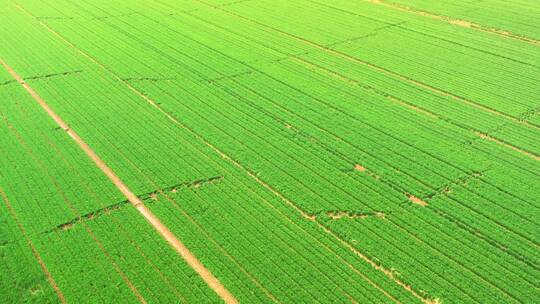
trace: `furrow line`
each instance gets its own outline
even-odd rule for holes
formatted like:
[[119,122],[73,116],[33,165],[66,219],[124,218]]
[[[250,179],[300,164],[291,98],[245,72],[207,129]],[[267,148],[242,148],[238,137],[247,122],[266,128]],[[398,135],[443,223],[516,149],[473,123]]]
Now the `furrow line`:
[[489,134],[476,131],[475,135],[482,139],[488,140],[497,144],[508,148],[525,155],[532,158],[537,161],[540,161],[540,156],[534,153],[517,147],[504,141],[491,136]]

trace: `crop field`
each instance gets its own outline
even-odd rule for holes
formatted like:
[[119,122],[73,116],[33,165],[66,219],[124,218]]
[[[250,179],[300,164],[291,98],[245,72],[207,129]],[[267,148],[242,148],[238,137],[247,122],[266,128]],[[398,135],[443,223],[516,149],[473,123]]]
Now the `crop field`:
[[540,1],[524,0],[98,0],[0,0],[0,303],[464,303],[540,303]]

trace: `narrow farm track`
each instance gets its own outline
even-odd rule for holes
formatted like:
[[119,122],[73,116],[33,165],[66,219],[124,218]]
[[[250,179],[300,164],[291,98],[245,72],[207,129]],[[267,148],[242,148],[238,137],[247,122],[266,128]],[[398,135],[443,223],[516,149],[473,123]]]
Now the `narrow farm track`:
[[501,1],[333,0],[198,0],[104,1],[0,0],[0,183],[0,268],[0,295],[10,303],[45,302],[188,303],[537,303],[540,298],[539,216],[540,104],[540,33],[535,25],[540,5],[524,0]]

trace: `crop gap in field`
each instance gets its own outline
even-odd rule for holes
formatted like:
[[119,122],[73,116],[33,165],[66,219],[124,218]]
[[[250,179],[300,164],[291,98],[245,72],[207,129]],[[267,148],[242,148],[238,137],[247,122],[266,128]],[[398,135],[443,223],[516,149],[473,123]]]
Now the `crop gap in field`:
[[[216,183],[220,181],[225,177],[221,176],[215,176],[208,178],[202,179],[176,184],[168,187],[138,195],[136,196],[144,203],[149,203],[157,201],[159,193],[176,193],[183,189],[195,189]],[[107,206],[84,214],[64,223],[58,225],[52,229],[42,232],[43,233],[60,232],[70,230],[77,224],[84,222],[93,220],[98,217],[105,215],[109,215],[114,211],[131,204],[128,200],[124,200]]]
[[122,80],[130,82],[136,82],[143,81],[152,82],[165,81],[169,82],[174,81],[177,79],[174,77],[125,77],[127,78],[122,78]]
[[540,107],[536,107],[528,110],[522,113],[518,116],[518,119],[521,121],[526,121],[531,119],[539,114],[540,114]]
[[3,86],[12,84],[18,82],[14,79],[12,80],[7,80],[3,82],[0,82],[0,86]]
[[183,14],[188,14],[193,13],[201,10],[199,9],[201,8],[193,8],[193,9],[175,10],[169,13],[164,14],[165,17],[173,17],[180,16]]
[[71,20],[75,19],[74,17],[62,16],[36,16],[35,18],[39,20]]
[[456,187],[461,186],[466,186],[471,181],[481,178],[487,170],[483,171],[474,171],[468,174],[450,182],[440,187],[433,192],[427,195],[426,198],[428,200],[432,199],[437,196],[446,195],[452,192]]
[[399,27],[407,23],[406,21],[401,21],[399,22],[386,24],[386,25],[376,28],[372,31],[376,32],[392,28],[397,27]]
[[327,44],[325,44],[325,47],[330,48],[338,46],[344,44],[357,41],[363,39],[378,35],[377,34],[377,32],[373,31],[371,33],[359,36],[346,39],[337,41]]
[[406,195],[408,195],[408,199],[411,203],[424,207],[428,206],[428,204],[425,200],[413,195],[409,194]]
[[250,75],[257,73],[257,71],[253,70],[249,70],[251,71],[247,71],[238,73],[235,74],[222,76],[210,79],[207,79],[206,81],[211,84],[216,83],[220,81],[231,79],[235,79],[234,78],[243,76]]
[[403,21],[395,23],[387,24],[383,26],[373,29],[370,33],[359,36],[333,42],[325,45],[325,47],[331,48],[334,47],[344,44],[358,41],[367,38],[373,37],[379,34],[379,32],[392,28],[397,27],[399,27],[407,22]]
[[487,170],[482,171],[473,171],[470,173],[455,180],[451,181],[444,185],[434,190],[434,191],[423,197],[415,196],[409,193],[405,193],[411,203],[424,207],[429,205],[429,201],[436,197],[441,196],[447,195],[453,191],[456,187],[461,186],[466,186],[470,181],[481,178]]
[[353,219],[362,219],[373,218],[384,219],[391,213],[380,211],[373,211],[351,210],[330,210],[326,211],[321,211],[309,214],[306,214],[306,218],[312,221],[319,219],[328,220]]
[[352,172],[350,173],[359,172],[375,179],[376,180],[380,180],[381,178],[381,176],[380,176],[369,169],[363,165],[359,163],[355,163],[352,167],[352,168],[347,171]]
[[93,17],[88,19],[88,21],[100,20],[118,18],[132,16],[140,13],[138,12],[129,12],[131,13],[126,13],[114,15],[110,15]]
[[220,8],[221,8],[234,5],[236,4],[240,4],[241,3],[255,1],[253,0],[236,0],[238,1],[233,1],[224,3],[219,5],[214,6]]
[[[298,60],[302,60],[304,59],[300,59],[304,56],[306,56],[315,53],[312,51],[303,51],[296,53],[292,53],[279,58],[268,61],[264,61],[270,63],[277,63],[288,60],[294,59]],[[254,61],[252,62],[258,62],[258,60]]]
[[159,191],[155,191],[147,194],[140,199],[148,199],[157,200],[158,193],[176,193],[183,189],[196,189],[217,183],[224,179],[224,176],[216,176],[208,178],[195,180],[193,181],[181,183],[165,188],[160,189]]
[[325,212],[325,215],[332,220],[338,220],[343,218],[350,219],[365,219],[370,217],[374,217],[382,219],[386,219],[387,213],[380,211],[369,212],[351,211],[346,211],[340,210],[342,211],[329,211]]
[[53,73],[43,75],[39,75],[33,76],[25,77],[22,79],[26,81],[29,80],[37,80],[53,78],[53,77],[68,76],[75,75],[83,72],[83,70],[75,70],[71,71],[67,71],[63,72]]
[[0,247],[6,247],[10,245],[10,244],[14,244],[15,242],[15,240],[2,240],[4,241],[0,241]]

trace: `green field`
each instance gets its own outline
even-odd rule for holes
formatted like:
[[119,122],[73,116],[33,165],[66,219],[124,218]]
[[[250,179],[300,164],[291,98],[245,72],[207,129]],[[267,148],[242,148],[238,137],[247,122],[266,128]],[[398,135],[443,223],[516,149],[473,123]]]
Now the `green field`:
[[442,1],[432,0],[82,0],[0,0],[0,303],[221,303],[540,303],[540,2],[531,0]]

